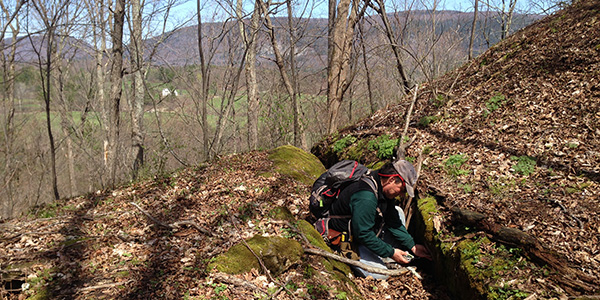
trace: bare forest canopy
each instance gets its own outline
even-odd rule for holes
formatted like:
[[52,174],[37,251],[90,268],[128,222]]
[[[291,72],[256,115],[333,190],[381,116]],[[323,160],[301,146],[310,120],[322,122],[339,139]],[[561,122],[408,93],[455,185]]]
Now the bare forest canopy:
[[[27,208],[59,198],[84,194],[141,178],[145,178],[211,159],[220,154],[270,148],[289,143],[306,149],[338,126],[326,121],[333,118],[341,126],[355,121],[403,98],[403,80],[397,70],[400,61],[404,64],[405,76],[413,83],[429,81],[452,70],[467,61],[470,51],[475,55],[484,51],[504,36],[538,19],[541,15],[495,10],[481,7],[471,38],[474,13],[419,10],[387,13],[391,33],[402,50],[395,58],[381,17],[372,11],[361,20],[352,36],[347,78],[334,118],[328,94],[328,70],[327,19],[305,18],[293,8],[293,18],[260,15],[257,26],[253,26],[250,12],[225,11],[230,17],[224,22],[188,26],[184,23],[174,30],[157,34],[168,7],[145,7],[141,15],[135,15],[137,1],[127,2],[122,15],[102,1],[17,2],[6,5],[2,12],[1,71],[2,104],[0,112],[2,130],[1,171],[0,217],[14,217]],[[248,63],[249,41],[256,32],[254,63]]]

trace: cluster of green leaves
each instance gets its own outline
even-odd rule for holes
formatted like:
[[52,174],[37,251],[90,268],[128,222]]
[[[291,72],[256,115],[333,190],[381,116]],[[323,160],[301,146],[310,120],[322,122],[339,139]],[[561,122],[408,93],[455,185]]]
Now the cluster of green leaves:
[[393,157],[394,153],[394,149],[398,144],[398,139],[393,139],[388,135],[382,135],[373,140],[369,141],[367,146],[368,150],[373,151],[377,151],[377,157],[380,159],[389,159]]
[[424,127],[426,127],[433,123],[437,122],[442,117],[438,116],[424,116],[418,121],[418,125]]
[[535,158],[528,156],[521,156],[517,157],[513,155],[510,159],[517,162],[512,168],[515,172],[521,174],[525,176],[528,176],[535,171],[536,163],[537,163]]
[[341,152],[347,147],[355,142],[356,142],[357,138],[351,135],[347,135],[340,139],[335,142],[333,146],[333,150],[336,154]]
[[447,97],[441,94],[438,94],[435,98],[431,100],[435,106],[439,108],[440,107],[445,106],[448,101]]
[[489,113],[493,112],[498,109],[507,101],[505,96],[501,94],[497,94],[493,96],[485,103],[487,110],[484,114],[486,117]]
[[454,154],[456,155],[451,155],[445,162],[445,168],[449,175],[456,177],[463,175],[469,174],[469,171],[467,170],[462,169],[462,167],[466,161],[470,158],[466,155],[462,154]]

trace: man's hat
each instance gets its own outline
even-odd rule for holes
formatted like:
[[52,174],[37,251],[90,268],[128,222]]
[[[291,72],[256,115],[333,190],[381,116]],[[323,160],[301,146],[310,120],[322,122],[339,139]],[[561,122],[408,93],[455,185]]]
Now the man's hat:
[[399,160],[393,163],[394,168],[400,176],[404,179],[407,192],[410,197],[414,197],[414,186],[417,180],[417,173],[415,169],[411,163],[405,160]]

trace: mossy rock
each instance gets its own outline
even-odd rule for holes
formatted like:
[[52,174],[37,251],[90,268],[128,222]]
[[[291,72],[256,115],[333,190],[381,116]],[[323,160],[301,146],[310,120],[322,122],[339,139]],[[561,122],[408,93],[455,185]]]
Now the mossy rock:
[[293,146],[285,145],[272,150],[269,155],[269,159],[273,161],[276,171],[282,174],[288,175],[297,180],[307,185],[312,185],[319,176],[326,171],[326,169],[316,156],[303,150]]
[[[327,272],[329,277],[335,279],[335,281],[331,281],[330,289],[340,291],[346,291],[348,299],[362,299],[360,292],[355,283],[351,280],[349,276],[352,272],[349,266],[337,260],[321,257],[319,259],[320,264],[324,267]],[[298,230],[303,233],[309,242],[314,246],[323,250],[333,253],[333,252],[323,240],[319,233],[315,229],[313,225],[304,220],[299,220],[297,224]],[[320,272],[310,272],[311,276],[327,276]],[[311,266],[307,266],[307,268],[312,268]],[[320,282],[323,280],[316,280]]]
[[275,220],[279,220],[293,222],[295,221],[295,218],[288,208],[284,206],[274,207],[269,213],[269,216]]
[[[254,253],[259,256],[266,268],[270,271],[273,276],[277,276],[293,265],[300,262],[303,254],[303,250],[300,244],[295,241],[276,236],[270,237],[265,237],[257,235],[246,241]],[[248,272],[253,268],[262,272],[263,271],[258,260],[250,250],[246,246],[243,242],[232,247],[225,253],[217,257],[215,261],[208,266],[208,270],[212,270],[216,268],[218,271],[230,274],[239,274]]]

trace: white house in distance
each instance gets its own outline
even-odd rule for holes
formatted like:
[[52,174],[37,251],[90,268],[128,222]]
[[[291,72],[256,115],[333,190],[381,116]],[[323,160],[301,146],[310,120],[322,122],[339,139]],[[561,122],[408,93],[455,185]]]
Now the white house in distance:
[[171,95],[178,96],[178,91],[174,89],[173,90],[167,89],[169,88],[164,88],[161,93],[162,97],[166,97]]

